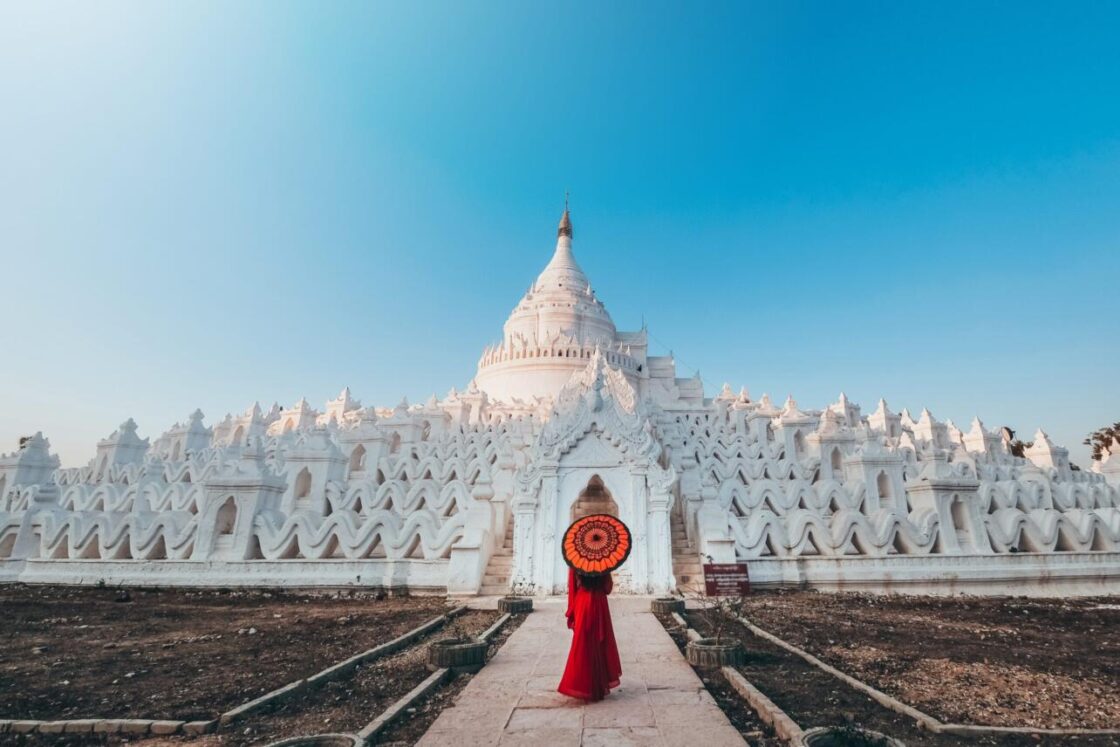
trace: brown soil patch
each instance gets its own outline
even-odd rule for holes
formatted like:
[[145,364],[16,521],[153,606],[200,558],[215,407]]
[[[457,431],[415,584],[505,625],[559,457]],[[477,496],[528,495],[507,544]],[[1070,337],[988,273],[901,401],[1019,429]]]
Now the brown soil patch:
[[806,650],[840,669],[946,722],[1043,728],[1117,728],[1120,724],[1120,637],[1120,607],[1108,600],[887,596],[801,592],[772,592],[752,596],[747,616],[757,625]]
[[[739,668],[743,675],[804,729],[820,726],[853,725],[873,730],[900,739],[909,747],[954,747],[958,745],[979,745],[1005,747],[1080,745],[1087,747],[1111,747],[1117,744],[1115,737],[1039,738],[1028,735],[1004,735],[969,738],[947,735],[934,735],[919,728],[913,721],[885,707],[838,679],[809,664],[797,656],[754,636],[744,627],[729,629],[728,634],[737,636],[742,642],[747,653],[745,664]],[[707,624],[697,614],[688,614],[685,619],[702,635],[708,632]]]
[[[733,727],[754,747],[779,747],[785,743],[774,735],[772,729],[761,721],[756,713],[749,705],[730,685],[721,673],[700,669],[693,669],[707,689],[727,716]],[[687,640],[685,629],[680,627],[670,615],[655,614],[683,655]]]
[[264,712],[232,725],[217,735],[219,743],[231,745],[259,745],[294,736],[338,732],[353,733],[359,731],[431,674],[427,667],[427,643],[447,637],[476,636],[493,624],[499,615],[493,611],[468,611],[455,618],[455,627],[445,626],[431,636],[394,655],[373,661],[356,669],[352,676],[332,681],[311,692],[302,694],[284,703],[271,712]]
[[107,718],[139,718],[205,720],[260,695],[391,639],[448,610],[444,598],[377,598],[371,595],[309,595],[256,591],[117,590],[100,588],[14,586],[0,587],[0,607],[4,612],[4,624],[0,630],[0,718],[42,719]]
[[[462,689],[473,679],[474,674],[460,674],[444,684],[427,698],[415,705],[415,711],[407,711],[382,734],[377,743],[384,744],[414,745],[430,727],[444,708],[452,707]],[[524,621],[526,615],[513,615],[496,635],[491,639],[487,654],[487,662],[493,657],[509,637]]]

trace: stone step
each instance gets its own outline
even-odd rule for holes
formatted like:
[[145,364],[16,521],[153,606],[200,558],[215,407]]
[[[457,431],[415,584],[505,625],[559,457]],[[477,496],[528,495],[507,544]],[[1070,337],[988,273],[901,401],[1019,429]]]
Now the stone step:
[[483,596],[505,596],[509,591],[509,585],[488,585],[484,584],[479,590],[479,594]]
[[494,574],[486,573],[483,577],[483,585],[492,584],[499,585],[508,585],[509,579],[510,578],[508,574]]

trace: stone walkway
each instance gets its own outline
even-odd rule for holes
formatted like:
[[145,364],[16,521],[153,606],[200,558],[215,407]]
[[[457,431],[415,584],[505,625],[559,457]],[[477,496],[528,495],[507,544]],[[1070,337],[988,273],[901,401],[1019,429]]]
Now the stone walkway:
[[589,704],[560,695],[555,690],[564,668],[571,637],[563,618],[565,599],[535,600],[535,610],[493,658],[463,690],[454,707],[444,710],[417,746],[472,747],[486,745],[553,747],[646,745],[719,747],[745,744],[706,690],[656,618],[649,611],[649,599],[614,597],[609,601],[623,668],[622,685],[602,702]]

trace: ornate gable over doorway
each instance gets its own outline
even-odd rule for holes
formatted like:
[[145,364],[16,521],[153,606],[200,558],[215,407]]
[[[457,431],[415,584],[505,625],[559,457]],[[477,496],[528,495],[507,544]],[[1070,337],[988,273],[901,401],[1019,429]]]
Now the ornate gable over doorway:
[[517,475],[517,493],[513,502],[515,522],[514,547],[516,579],[546,592],[555,592],[566,582],[556,540],[570,521],[572,508],[593,480],[604,486],[616,500],[620,517],[629,524],[635,536],[635,549],[622,574],[622,587],[640,593],[666,591],[672,584],[668,516],[676,474],[674,468],[660,466],[661,450],[649,414],[632,385],[619,370],[611,366],[597,348],[584,369],[574,375],[558,396],[553,413],[528,452],[528,459]]
[[558,396],[552,416],[544,427],[534,447],[534,460],[559,462],[564,455],[573,450],[586,435],[594,430],[625,455],[627,461],[656,465],[662,449],[655,438],[648,414],[640,402],[637,392],[620,371],[608,364],[600,351],[596,349],[586,368],[573,376]]

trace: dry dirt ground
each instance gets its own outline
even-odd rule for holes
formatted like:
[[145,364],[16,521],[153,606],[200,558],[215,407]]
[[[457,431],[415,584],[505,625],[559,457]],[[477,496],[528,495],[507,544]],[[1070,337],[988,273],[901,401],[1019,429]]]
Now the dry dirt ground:
[[[409,709],[382,734],[377,743],[381,744],[412,745],[425,733],[443,709],[453,705],[458,695],[474,675],[470,674],[458,674],[427,698],[416,704],[415,710]],[[487,654],[487,662],[493,657],[513,632],[518,628],[525,618],[524,614],[512,616],[496,635],[491,638]]]
[[356,733],[431,674],[426,664],[428,643],[446,637],[471,637],[479,635],[494,623],[499,616],[496,611],[468,611],[456,618],[454,635],[448,627],[391,656],[376,660],[357,669],[352,676],[332,681],[317,689],[287,701],[274,710],[257,714],[198,742],[211,744],[260,745],[299,735],[340,732]]
[[[849,724],[874,730],[900,739],[909,747],[955,747],[959,745],[975,745],[979,747],[1057,747],[1062,744],[1082,747],[1118,747],[1120,738],[1110,736],[1063,736],[1039,737],[1024,734],[965,737],[933,734],[918,728],[912,720],[885,707],[838,679],[809,664],[799,657],[750,633],[744,626],[728,626],[723,634],[740,639],[746,652],[745,663],[737,669],[803,728]],[[685,617],[702,635],[711,635],[711,628],[701,614],[691,611]],[[734,721],[735,704],[726,702],[717,696],[717,701]],[[704,680],[715,695],[712,683],[717,678],[714,673]],[[947,688],[942,691],[947,699],[953,697]],[[766,744],[761,739],[750,743]]]
[[[707,689],[727,716],[732,725],[744,738],[751,747],[781,747],[785,744],[784,740],[777,738],[770,727],[763,723],[751,706],[729,685],[727,681],[718,671],[697,669],[696,673],[701,679]],[[685,629],[679,626],[670,615],[656,615],[684,656],[687,639]]]
[[389,640],[448,610],[444,598],[377,598],[372,595],[305,595],[279,592],[130,590],[124,593],[108,588],[32,587],[0,586],[0,718],[46,719],[99,718],[135,718],[206,720],[245,701]]
[[1058,599],[886,596],[797,592],[758,593],[750,598],[747,617],[760,627],[812,653],[832,665],[944,721],[969,724],[1047,728],[1120,728],[1120,598]]

